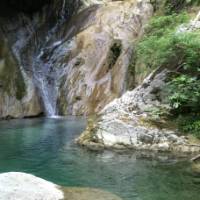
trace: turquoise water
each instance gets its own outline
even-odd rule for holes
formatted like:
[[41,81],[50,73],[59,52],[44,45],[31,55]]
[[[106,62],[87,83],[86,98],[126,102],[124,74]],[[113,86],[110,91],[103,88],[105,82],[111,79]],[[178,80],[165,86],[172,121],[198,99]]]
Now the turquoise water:
[[125,200],[200,200],[200,177],[192,173],[188,162],[182,161],[178,162],[172,158],[166,161],[162,156],[160,159],[148,159],[134,153],[114,153],[107,151],[100,153],[91,152],[81,148],[74,144],[74,139],[81,133],[85,126],[85,120],[80,118],[52,119],[40,118],[42,119],[30,119],[3,121],[0,122],[0,172],[18,171],[23,172],[30,173],[58,184],[65,186],[73,186],[94,187],[110,191],[120,196]]

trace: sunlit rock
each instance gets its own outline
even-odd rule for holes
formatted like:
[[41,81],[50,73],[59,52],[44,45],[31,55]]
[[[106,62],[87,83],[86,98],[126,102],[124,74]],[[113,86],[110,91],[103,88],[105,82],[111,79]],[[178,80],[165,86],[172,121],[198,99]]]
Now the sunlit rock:
[[182,153],[196,153],[200,152],[200,145],[192,143],[184,136],[177,136],[177,130],[169,127],[162,127],[162,118],[157,118],[156,120],[152,120],[151,110],[159,107],[161,109],[168,109],[170,108],[165,99],[167,92],[165,89],[167,77],[169,76],[170,72],[165,69],[160,72],[159,70],[154,72],[147,77],[142,84],[132,91],[127,92],[120,98],[116,99],[107,105],[99,114],[99,115],[95,121],[89,123],[85,132],[81,135],[77,141],[80,144],[88,147],[95,143],[106,148],[114,148],[119,146],[125,149],[148,150],[154,151]]
[[[80,31],[71,40],[67,48],[69,50],[61,64],[68,66],[66,68],[66,73],[63,77],[63,81],[60,87],[60,94],[58,100],[59,107],[61,113],[78,114],[92,114],[99,111],[108,103],[115,98],[121,96],[126,91],[129,77],[132,73],[128,73],[128,68],[131,61],[132,51],[134,45],[134,41],[140,36],[147,21],[152,15],[152,6],[146,1],[133,0],[129,1],[108,1],[94,10],[86,10],[73,19],[73,25],[76,27],[81,26]],[[87,20],[83,24],[83,16],[90,11],[91,12]]]
[[105,191],[97,189],[90,188],[68,187],[62,187],[37,177],[30,174],[21,173],[17,172],[11,172],[7,173],[0,174],[0,200],[9,200],[7,199],[17,200],[71,200],[123,200],[115,195]]
[[54,184],[37,177],[29,174],[13,172],[8,173],[0,174],[0,199],[3,200],[9,199],[16,200],[28,200],[26,199],[33,200],[60,200],[64,198],[64,195],[60,188]]

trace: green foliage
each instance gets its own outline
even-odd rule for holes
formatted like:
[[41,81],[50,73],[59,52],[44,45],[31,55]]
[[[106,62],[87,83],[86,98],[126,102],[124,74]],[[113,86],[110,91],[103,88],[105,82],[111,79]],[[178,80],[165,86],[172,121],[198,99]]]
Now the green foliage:
[[[169,99],[173,107],[177,108],[181,106],[186,106],[186,104],[194,104],[194,108],[199,100],[199,91],[200,87],[198,86],[200,82],[199,80],[200,74],[200,32],[191,32],[177,33],[177,26],[181,23],[188,20],[187,16],[183,14],[178,15],[174,14],[170,16],[157,17],[152,20],[147,28],[147,33],[143,40],[138,43],[137,50],[137,63],[142,62],[148,67],[152,69],[159,67],[163,67],[168,68],[178,73],[171,81],[169,85],[170,87],[171,95]],[[192,95],[191,90],[194,91]]]
[[143,63],[149,68],[155,69],[156,68],[166,64],[168,61],[168,63],[175,59],[174,57],[176,56],[174,47],[174,43],[177,42],[178,44],[177,37],[178,37],[175,33],[177,26],[183,23],[188,21],[188,16],[184,13],[182,14],[178,14],[180,15],[175,14],[168,16],[160,16],[154,17],[146,28],[145,35],[143,39],[139,42],[136,49],[137,59],[137,63]]
[[[156,68],[168,68],[174,74],[168,79],[167,90],[169,92],[168,99],[172,108],[171,112],[174,116],[178,116],[182,115],[184,120],[178,122],[179,128],[182,132],[191,133],[200,138],[200,117],[193,117],[199,115],[200,111],[200,31],[186,32],[178,32],[178,27],[189,20],[189,18],[184,12],[179,14],[173,14],[165,16],[155,16],[150,22],[145,31],[145,35],[142,40],[138,44],[136,50],[137,59],[136,64],[141,64],[141,63],[152,70]],[[160,118],[163,114],[162,111],[156,109],[152,111],[152,115],[156,118]],[[193,116],[189,119],[185,119],[187,115]]]
[[175,78],[172,79],[169,83],[170,94],[169,99],[172,106],[176,111],[176,112],[180,113],[186,111],[186,110],[190,112],[198,112],[200,108],[200,80],[195,77],[194,77],[187,75],[180,75]]
[[167,108],[159,107],[152,107],[147,109],[146,108],[145,112],[149,113],[150,117],[151,115],[152,120],[157,120],[161,118],[165,118],[165,117],[170,115],[169,110]]
[[[173,77],[169,83],[169,87],[171,95],[169,97],[172,107],[178,111],[178,113],[184,112],[186,109],[188,113],[189,112],[198,112],[200,104],[200,70],[200,32],[195,32],[191,33],[187,33],[179,34],[174,38],[172,49],[177,58],[174,57],[174,66],[176,66],[176,70],[179,74],[177,76]],[[170,58],[169,56],[168,62]]]
[[169,33],[170,33],[175,30],[178,25],[185,23],[189,21],[189,16],[184,12],[180,14],[165,15],[163,16],[154,16],[149,23],[145,29],[145,35],[146,37],[151,36],[155,36],[159,37],[164,36]]
[[181,116],[176,120],[178,125],[179,130],[183,133],[187,134],[191,134],[200,139],[200,116],[198,115],[192,115],[194,116],[190,115],[192,116]]

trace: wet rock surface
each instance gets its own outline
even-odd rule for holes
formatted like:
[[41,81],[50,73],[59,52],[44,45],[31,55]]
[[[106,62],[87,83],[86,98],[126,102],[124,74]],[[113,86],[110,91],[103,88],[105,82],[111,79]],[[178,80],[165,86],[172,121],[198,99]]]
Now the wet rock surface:
[[192,165],[192,170],[196,173],[200,174],[200,154],[198,154],[198,155],[194,157],[191,159]]

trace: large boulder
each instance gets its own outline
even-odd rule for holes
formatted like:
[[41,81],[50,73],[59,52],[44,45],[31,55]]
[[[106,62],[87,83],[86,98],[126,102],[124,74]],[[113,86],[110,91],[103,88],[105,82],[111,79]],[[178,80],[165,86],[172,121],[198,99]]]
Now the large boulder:
[[64,194],[59,187],[52,183],[44,180],[42,179],[29,174],[13,172],[8,173],[0,174],[0,199],[2,200],[6,200],[10,199],[15,200],[28,200],[26,199],[33,200],[44,200],[42,199],[49,200],[59,200],[64,199]]
[[63,187],[59,186],[47,181],[30,174],[21,173],[17,172],[11,172],[7,173],[0,174],[0,200],[37,200],[79,200],[122,200],[115,195],[108,192],[97,189],[87,188],[79,188]]
[[103,148],[131,149],[144,150],[151,150],[153,151],[194,153],[200,152],[200,144],[192,144],[183,136],[177,136],[178,131],[161,120],[164,120],[159,117],[153,120],[152,112],[159,111],[155,109],[166,110],[170,109],[167,101],[166,103],[166,97],[168,94],[166,88],[166,83],[171,71],[158,69],[147,77],[142,84],[132,91],[127,92],[120,98],[116,99],[106,106],[99,114],[96,120],[90,122],[85,132],[81,135],[77,141],[80,144],[92,148],[99,149],[96,147]]

